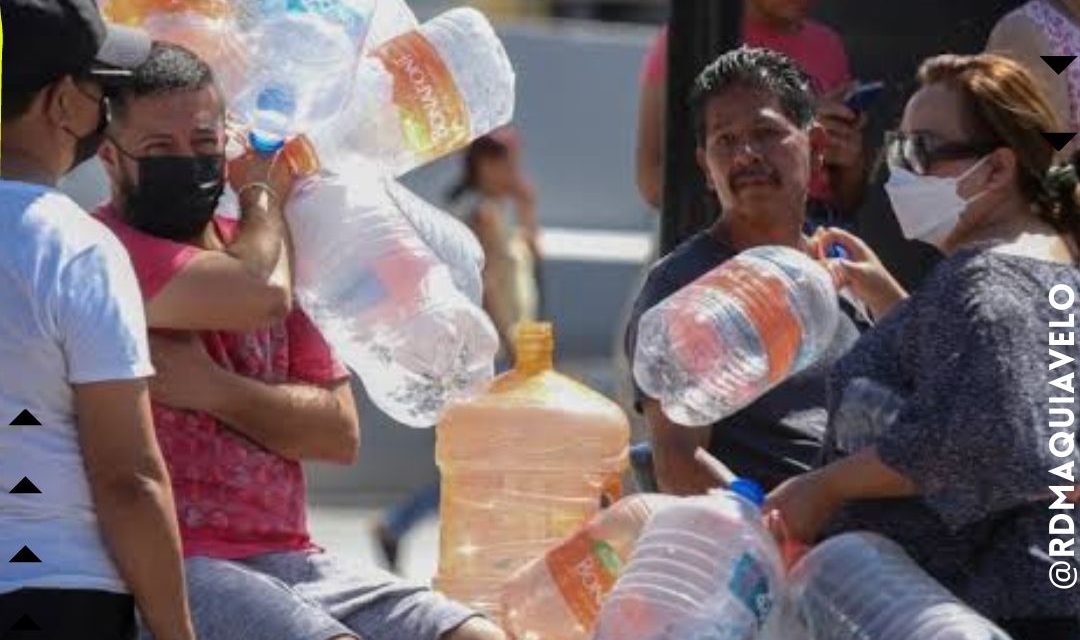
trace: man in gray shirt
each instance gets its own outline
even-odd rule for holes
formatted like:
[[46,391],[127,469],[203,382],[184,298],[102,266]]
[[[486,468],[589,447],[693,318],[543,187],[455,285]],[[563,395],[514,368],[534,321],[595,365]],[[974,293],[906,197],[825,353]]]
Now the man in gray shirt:
[[[743,48],[722,55],[699,75],[692,98],[699,135],[698,160],[711,190],[715,192],[725,213],[712,227],[688,240],[654,266],[636,301],[627,330],[625,346],[629,357],[633,359],[640,317],[659,302],[745,249],[762,245],[807,246],[802,233],[809,184],[814,171],[821,170],[826,133],[814,121],[814,102],[809,80],[793,61],[781,54],[762,49]],[[714,486],[716,482],[693,461],[696,448],[705,447],[740,475],[754,479],[770,489],[789,477],[810,469],[818,458],[826,420],[826,376],[829,366],[858,339],[858,313],[842,300],[843,314],[832,344],[820,361],[776,387],[740,412],[708,428],[689,428],[674,423],[663,414],[658,401],[636,389],[636,405],[645,414],[651,435],[658,485],[665,493],[698,494]]]

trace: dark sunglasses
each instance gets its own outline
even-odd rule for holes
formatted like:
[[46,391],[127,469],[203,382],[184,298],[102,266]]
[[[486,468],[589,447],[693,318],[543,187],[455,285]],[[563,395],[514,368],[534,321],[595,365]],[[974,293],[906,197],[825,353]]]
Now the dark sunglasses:
[[902,167],[919,175],[926,175],[934,163],[941,161],[974,158],[988,154],[1003,145],[996,142],[956,142],[944,141],[927,132],[906,133],[899,131],[890,131],[885,134],[885,144],[886,158],[890,165]]

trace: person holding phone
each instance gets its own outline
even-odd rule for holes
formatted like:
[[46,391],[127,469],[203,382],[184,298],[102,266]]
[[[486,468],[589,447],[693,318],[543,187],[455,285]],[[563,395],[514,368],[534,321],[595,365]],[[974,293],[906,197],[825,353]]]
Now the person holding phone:
[[[865,190],[868,164],[863,137],[866,120],[862,114],[844,104],[844,100],[855,87],[845,46],[839,34],[830,27],[808,18],[814,0],[745,0],[744,42],[747,46],[767,48],[790,56],[810,78],[819,103],[816,119],[828,134],[823,154],[814,170],[807,213],[808,228],[822,224],[848,224],[862,202]],[[653,208],[659,209],[663,191],[663,137],[667,66],[667,45],[668,33],[666,29],[659,34],[646,56],[642,71],[637,153],[637,185],[642,198]]]

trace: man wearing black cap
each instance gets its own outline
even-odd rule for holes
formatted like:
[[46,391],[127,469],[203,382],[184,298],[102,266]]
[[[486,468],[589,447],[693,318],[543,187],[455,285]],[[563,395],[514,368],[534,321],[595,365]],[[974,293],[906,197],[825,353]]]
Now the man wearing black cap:
[[194,639],[184,586],[179,539],[169,481],[154,435],[146,379],[152,375],[141,296],[125,250],[106,228],[53,188],[61,176],[95,153],[108,121],[107,94],[150,54],[150,40],[139,32],[106,27],[93,0],[1,0],[0,11],[4,26],[0,179],[0,561],[0,638],[133,638],[135,605],[156,639]]

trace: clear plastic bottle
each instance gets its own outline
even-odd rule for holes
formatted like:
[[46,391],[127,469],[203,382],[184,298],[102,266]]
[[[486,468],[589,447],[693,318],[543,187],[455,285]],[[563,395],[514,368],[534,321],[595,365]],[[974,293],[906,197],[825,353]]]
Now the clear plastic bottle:
[[587,640],[592,637],[601,606],[627,563],[642,529],[657,510],[678,498],[659,494],[638,494],[623,499],[597,515],[573,535],[521,569],[502,586],[501,593],[501,620],[504,627],[516,640]]
[[398,208],[437,257],[449,267],[455,286],[477,305],[481,304],[483,291],[482,274],[485,262],[484,252],[474,232],[458,219],[436,207],[395,181],[388,181],[388,192]]
[[377,0],[370,28],[363,47],[363,53],[367,53],[393,38],[418,28],[419,22],[405,0]]
[[356,153],[376,162],[396,176],[463,147],[475,139],[509,122],[513,116],[515,76],[506,52],[487,19],[475,9],[461,8],[443,13],[414,30],[383,43],[360,62],[350,100],[341,113],[312,130],[312,137],[324,166],[335,172]]
[[634,377],[646,394],[660,401],[665,414],[679,425],[708,426],[746,406],[780,382],[814,362],[827,349],[835,333],[839,311],[836,288],[828,270],[803,253],[787,247],[767,246],[752,248],[732,258],[646,312],[640,319],[634,364]]
[[336,2],[320,2],[316,0],[292,0],[283,7],[273,3],[248,3],[246,15],[251,24],[245,38],[250,60],[244,84],[230,104],[231,109],[251,127],[251,145],[261,151],[275,151],[290,136],[306,132],[340,112],[350,95],[363,41],[370,23],[374,0],[356,0]]
[[497,619],[501,586],[516,571],[568,537],[598,512],[603,493],[618,494],[619,476],[627,465],[629,426],[627,417],[614,402],[553,370],[554,335],[550,323],[521,323],[517,331],[515,369],[496,378],[486,392],[469,400],[450,402],[437,428],[436,458],[442,477],[440,559],[435,585],[440,591]]
[[485,313],[455,288],[448,268],[440,262],[397,208],[387,192],[387,178],[370,165],[359,162],[342,176],[319,175],[297,186],[285,210],[294,249],[294,275],[297,299],[346,364],[360,376],[375,405],[399,422],[416,427],[432,426],[448,400],[481,391],[492,378],[499,336]]
[[855,532],[833,537],[818,545],[795,566],[790,575],[791,597],[797,612],[814,638],[835,640],[1009,640],[1009,636],[994,624],[965,605],[923,570],[893,541],[870,532]]
[[762,523],[759,505],[764,498],[760,488],[743,479],[734,483],[732,491],[718,491],[706,496],[686,498],[660,510],[648,523],[622,575],[602,610],[595,640],[686,640],[690,638],[713,638],[727,640],[752,640],[763,631],[784,591],[784,573],[780,552],[774,539]]

